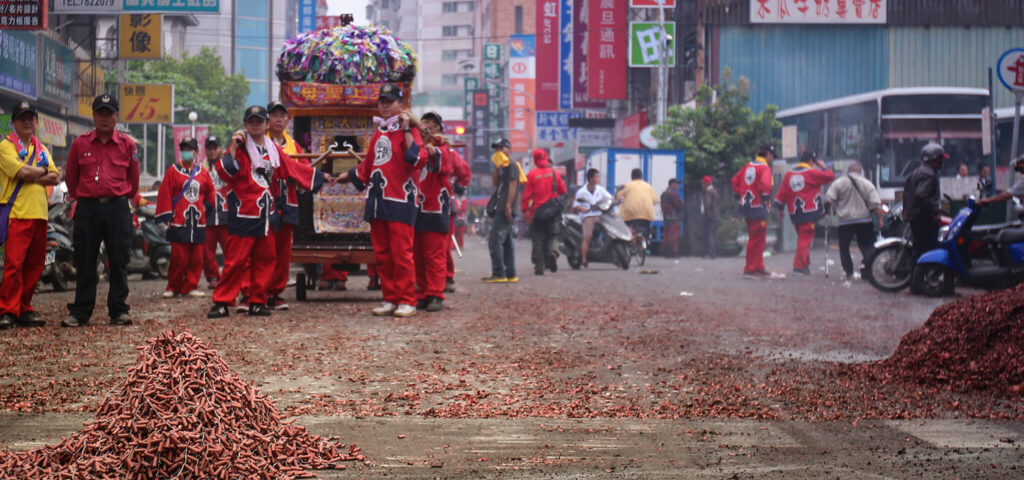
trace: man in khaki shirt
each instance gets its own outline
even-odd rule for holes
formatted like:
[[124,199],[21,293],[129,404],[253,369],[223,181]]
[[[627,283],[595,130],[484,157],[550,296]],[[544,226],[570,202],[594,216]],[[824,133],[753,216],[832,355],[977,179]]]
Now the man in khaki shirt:
[[620,214],[624,221],[628,224],[635,234],[642,234],[649,237],[651,224],[654,218],[654,205],[659,203],[659,197],[652,186],[642,179],[642,171],[638,168],[632,170],[631,175],[632,180],[616,192],[616,199],[621,201]]

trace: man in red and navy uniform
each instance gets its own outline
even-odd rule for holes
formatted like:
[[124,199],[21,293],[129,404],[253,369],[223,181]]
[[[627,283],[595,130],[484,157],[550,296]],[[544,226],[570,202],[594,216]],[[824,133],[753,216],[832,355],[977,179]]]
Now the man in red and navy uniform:
[[277,144],[266,137],[268,115],[265,106],[251,106],[245,112],[245,132],[236,132],[233,136],[226,155],[215,165],[218,175],[229,185],[228,206],[229,245],[220,283],[213,293],[214,304],[207,318],[223,318],[229,315],[228,309],[235,301],[245,279],[249,280],[248,311],[250,316],[269,316],[271,311],[266,307],[267,293],[275,263],[275,248],[271,225],[276,219],[277,211],[271,186],[277,180],[293,180],[302,188],[314,191],[319,190],[325,178],[322,172],[291,160]]
[[405,105],[403,91],[395,85],[387,84],[380,88],[378,103],[379,117],[373,118],[377,128],[371,139],[365,159],[355,168],[338,178],[351,181],[358,190],[367,189],[365,219],[371,224],[371,238],[377,263],[376,271],[380,278],[384,303],[372,311],[376,316],[394,315],[400,317],[409,317],[416,314],[415,269],[413,254],[414,242],[414,227],[418,211],[416,177],[425,165],[428,157],[420,131],[412,126],[410,115],[402,112]]
[[783,213],[782,208],[787,210],[798,234],[798,242],[793,264],[794,274],[810,275],[810,261],[809,250],[815,234],[815,222],[822,217],[824,212],[823,205],[822,187],[833,181],[836,177],[813,152],[804,152],[799,163],[784,176],[773,203],[780,211],[780,219]]
[[204,253],[204,265],[205,275],[211,290],[215,288],[219,282],[220,274],[220,267],[217,261],[217,249],[219,244],[222,251],[226,254],[228,250],[227,213],[227,197],[230,190],[226,183],[221,180],[214,166],[222,157],[224,152],[219,140],[216,136],[208,136],[205,142],[206,157],[209,162],[206,171],[210,177],[214,188],[214,202],[206,205],[206,247]]
[[444,293],[447,270],[447,257],[450,252],[451,224],[451,179],[453,171],[451,163],[450,147],[441,135],[443,121],[438,113],[430,112],[422,116],[423,132],[429,139],[426,146],[429,156],[426,166],[420,170],[417,185],[419,192],[419,212],[416,219],[414,246],[414,260],[416,272],[416,284],[417,308],[435,312],[443,308]]
[[744,276],[752,278],[767,277],[771,274],[766,271],[763,256],[766,240],[769,201],[773,184],[770,164],[774,159],[774,145],[767,144],[759,147],[756,159],[743,167],[732,177],[732,187],[738,203],[737,215],[745,218],[748,229],[748,240]]
[[[278,212],[278,221],[274,224],[275,246],[275,266],[271,282],[268,288],[268,306],[274,309],[283,310],[289,307],[280,296],[285,289],[289,279],[294,226],[299,225],[298,192],[295,181],[278,180],[271,186]],[[291,155],[305,153],[301,146],[291,137],[287,130],[291,118],[286,106],[277,100],[267,106],[269,117],[267,136],[281,147],[285,154],[293,161],[303,165],[309,165],[308,161],[292,158]]]
[[168,282],[163,298],[185,295],[192,297],[202,297],[206,295],[197,289],[202,270],[206,240],[206,204],[214,203],[214,186],[209,175],[195,159],[199,144],[194,138],[186,137],[179,144],[181,162],[168,168],[158,193],[156,220],[168,224],[167,239],[171,244],[171,258],[168,271]]

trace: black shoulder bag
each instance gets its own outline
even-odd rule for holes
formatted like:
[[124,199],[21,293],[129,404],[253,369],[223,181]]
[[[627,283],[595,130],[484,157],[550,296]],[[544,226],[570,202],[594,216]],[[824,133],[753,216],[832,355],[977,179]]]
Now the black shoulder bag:
[[534,217],[535,221],[548,222],[553,220],[564,211],[564,206],[561,197],[558,193],[557,188],[558,173],[552,169],[552,185],[554,196],[538,208],[535,212]]

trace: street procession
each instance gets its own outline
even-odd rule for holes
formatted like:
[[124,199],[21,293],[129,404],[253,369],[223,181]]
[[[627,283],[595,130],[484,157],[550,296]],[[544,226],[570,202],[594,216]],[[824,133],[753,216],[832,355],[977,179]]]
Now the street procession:
[[1024,479],[1024,269],[1024,3],[872,0],[226,0],[155,1],[0,0],[0,479],[585,478],[785,478]]

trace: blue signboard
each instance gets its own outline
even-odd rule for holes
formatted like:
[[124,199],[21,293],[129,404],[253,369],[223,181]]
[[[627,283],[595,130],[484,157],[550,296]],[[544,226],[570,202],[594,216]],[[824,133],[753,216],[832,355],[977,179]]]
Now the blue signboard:
[[569,118],[580,118],[583,114],[577,111],[571,112],[540,111],[536,113],[536,137],[538,142],[549,142],[553,143],[562,142],[575,142],[577,139],[577,128],[569,128]]
[[315,0],[299,0],[298,5],[298,29],[299,33],[306,33],[316,30],[317,5]]
[[[123,7],[123,11],[127,13],[138,13],[142,12],[175,14],[174,13],[192,14],[197,13],[219,13],[220,9],[219,0],[124,0]],[[95,3],[102,4],[107,2],[95,2]]]
[[518,34],[509,36],[509,41],[510,57],[523,58],[536,56],[536,44],[534,35],[524,35]]
[[37,35],[33,32],[29,32],[10,30],[0,30],[0,88],[35,99],[38,95],[37,62]]
[[559,108],[565,110],[570,110],[573,108],[572,101],[572,82],[573,64],[572,60],[573,24],[573,0],[562,0],[561,17],[560,59],[559,104]]

